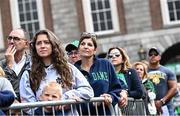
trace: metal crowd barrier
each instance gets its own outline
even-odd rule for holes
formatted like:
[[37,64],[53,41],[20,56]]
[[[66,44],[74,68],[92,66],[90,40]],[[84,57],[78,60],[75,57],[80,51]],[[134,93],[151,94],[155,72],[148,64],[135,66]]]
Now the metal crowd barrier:
[[[89,103],[93,103],[95,107],[97,116],[99,113],[97,109],[99,103],[102,103],[103,108],[104,112],[103,110],[104,113],[106,112],[105,109],[105,104],[103,103],[104,99],[103,97],[95,97],[89,100],[81,100],[77,102],[78,101],[73,100],[69,100],[53,101],[45,101],[29,103],[15,103],[11,105],[11,106],[7,108],[2,108],[8,110],[8,115],[14,115],[18,113],[18,115],[24,116],[22,115],[27,115],[29,114],[25,113],[26,110],[30,111],[30,115],[34,116],[34,108],[40,107],[51,106],[52,106],[52,115],[55,116],[55,107],[58,106],[68,105],[70,109],[71,115],[77,115],[74,111],[73,107],[79,107],[79,115],[82,116],[82,109],[81,104],[85,103],[86,105],[87,103],[88,109],[89,110],[90,110],[89,107]],[[111,105],[108,107],[112,115],[115,115],[115,113],[114,109],[112,105]],[[64,113],[66,109],[64,108],[62,108],[62,114],[63,116],[67,114]],[[43,112],[43,114],[41,115],[45,116],[44,108],[42,108]],[[90,111],[87,111],[90,113],[87,115],[91,116]],[[105,114],[103,114],[105,115],[107,114]]]
[[[44,108],[43,107],[48,106],[52,106],[52,115],[55,116],[55,107],[58,106],[66,105],[70,106],[70,109],[71,115],[78,115],[74,112],[73,108],[75,107],[79,107],[79,115],[81,116],[83,115],[82,112],[83,107],[81,107],[81,104],[87,104],[88,110],[88,116],[91,116],[90,111],[89,104],[92,103],[94,104],[97,116],[99,113],[97,108],[100,102],[102,104],[104,115],[106,115],[105,112],[105,105],[103,102],[104,100],[104,98],[102,97],[95,97],[89,100],[81,100],[77,102],[78,101],[73,100],[69,100],[53,101],[47,101],[28,103],[15,103],[10,106],[11,107],[5,108],[3,109],[6,109],[9,116],[17,114],[17,110],[18,111],[18,115],[22,115],[20,116],[26,115],[28,115],[24,112],[28,110],[27,109],[32,113],[29,113],[33,116],[34,116],[34,108],[41,107],[42,107],[43,113],[43,116],[45,116]],[[128,103],[127,107],[123,108],[119,108],[117,104],[114,108],[111,104],[109,107],[108,107],[111,113],[111,115],[118,116],[122,116],[135,115],[146,115],[146,112],[143,100],[139,99],[128,98]],[[62,116],[66,115],[65,112],[66,109],[62,108]],[[102,115],[102,112],[101,113]]]
[[123,108],[119,108],[116,104],[115,109],[116,114],[126,116],[133,116],[131,115],[138,116],[146,116],[147,115],[145,107],[144,101],[141,99],[128,98],[128,105],[127,106]]

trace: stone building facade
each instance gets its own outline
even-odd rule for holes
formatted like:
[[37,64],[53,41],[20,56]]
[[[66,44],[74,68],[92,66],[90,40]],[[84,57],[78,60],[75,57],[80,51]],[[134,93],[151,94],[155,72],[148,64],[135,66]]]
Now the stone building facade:
[[[122,31],[111,34],[101,35],[98,36],[98,42],[99,46],[98,48],[99,53],[102,52],[106,52],[109,48],[113,46],[117,46],[125,48],[127,51],[132,60],[133,61],[137,61],[139,57],[138,56],[137,52],[139,48],[140,44],[142,44],[145,49],[147,49],[153,46],[155,46],[159,47],[162,52],[165,52],[167,49],[180,41],[179,36],[180,38],[179,30],[180,32],[180,25],[171,26],[163,25],[163,19],[161,11],[155,11],[157,12],[156,14],[155,14],[153,10],[161,10],[160,0],[155,0],[159,2],[159,4],[153,0],[118,0],[122,2],[123,2],[125,25],[126,27],[125,32],[122,33]],[[80,13],[76,10],[79,9],[80,5],[80,0],[74,0],[76,1],[68,0],[52,0],[51,2],[54,26],[54,32],[64,39],[65,42],[68,42],[74,39],[78,39],[80,34],[82,31],[86,31],[86,29],[81,29],[84,28],[80,26],[80,22],[78,13]],[[156,18],[161,17],[160,22],[159,20],[152,17],[153,15]],[[158,17],[156,17],[158,13],[159,12],[160,12]]]

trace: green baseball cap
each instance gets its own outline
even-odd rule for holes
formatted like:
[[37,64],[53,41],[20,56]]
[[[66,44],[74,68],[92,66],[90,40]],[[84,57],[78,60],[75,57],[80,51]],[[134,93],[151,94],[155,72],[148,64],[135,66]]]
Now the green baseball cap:
[[65,48],[66,51],[69,52],[73,50],[78,49],[79,41],[78,40],[74,40],[74,41],[68,44]]

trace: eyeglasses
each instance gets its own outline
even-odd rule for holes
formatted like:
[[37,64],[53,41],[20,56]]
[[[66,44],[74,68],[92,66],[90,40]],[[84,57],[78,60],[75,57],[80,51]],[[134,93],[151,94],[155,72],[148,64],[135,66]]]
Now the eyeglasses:
[[122,55],[120,54],[109,54],[108,57],[109,58],[118,57]]
[[11,41],[13,39],[15,41],[20,41],[22,39],[18,37],[9,36],[7,39]]
[[71,51],[73,52],[68,52],[67,55],[76,55],[80,53],[77,51]]
[[98,36],[94,33],[84,32],[81,34],[81,38],[92,38],[90,37],[96,38]]
[[152,55],[157,56],[160,55],[156,52],[153,52],[148,54],[150,55],[148,56],[154,56]]

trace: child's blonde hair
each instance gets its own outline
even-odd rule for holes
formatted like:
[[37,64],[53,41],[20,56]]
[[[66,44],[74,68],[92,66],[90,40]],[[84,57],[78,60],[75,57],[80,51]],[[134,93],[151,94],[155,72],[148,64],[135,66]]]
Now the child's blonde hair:
[[3,69],[2,68],[1,66],[0,69],[0,76],[5,77],[5,73]]
[[62,96],[62,88],[61,84],[60,84],[55,81],[50,81],[52,82],[47,83],[44,88],[42,92],[43,94],[44,90],[45,92],[47,88],[51,88],[55,90],[58,90]]

